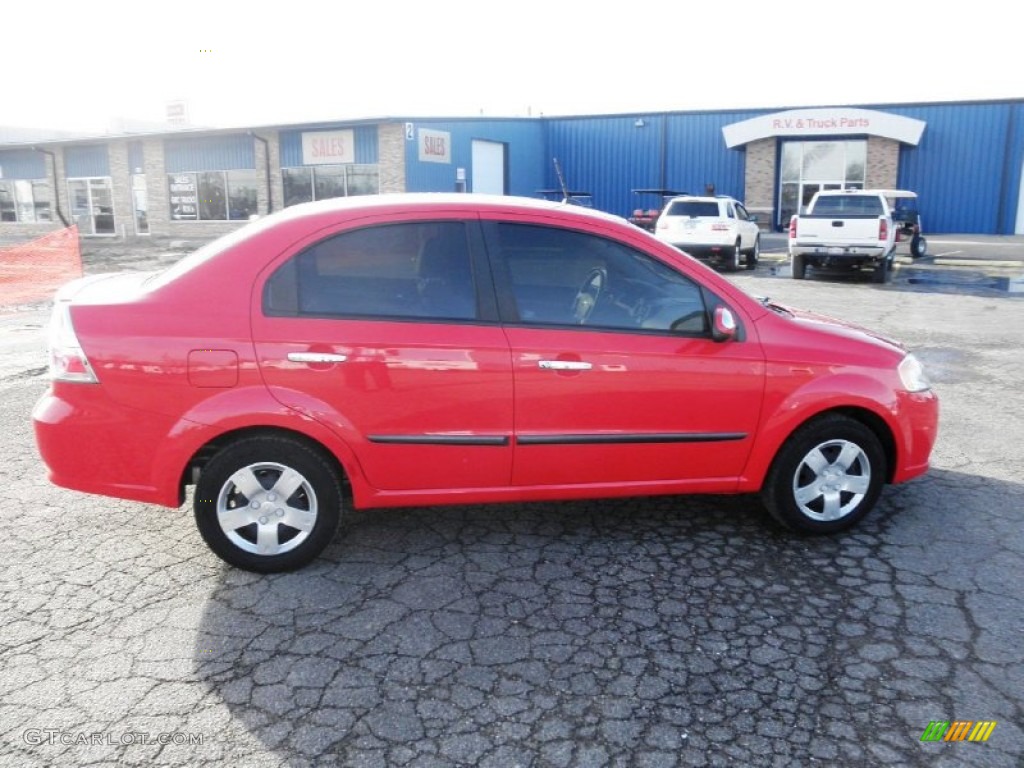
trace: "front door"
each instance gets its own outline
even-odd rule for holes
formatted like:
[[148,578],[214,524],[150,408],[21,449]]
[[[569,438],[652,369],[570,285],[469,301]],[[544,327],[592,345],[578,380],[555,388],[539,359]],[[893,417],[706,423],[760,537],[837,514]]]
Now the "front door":
[[515,423],[516,447],[513,480],[516,485],[615,484],[691,480],[696,488],[701,480],[739,477],[749,453],[760,411],[765,371],[760,345],[752,339],[724,344],[711,341],[708,328],[709,304],[716,300],[691,280],[652,257],[618,243],[582,233],[539,226],[501,223],[488,226],[488,250],[499,258],[498,272],[515,380]]

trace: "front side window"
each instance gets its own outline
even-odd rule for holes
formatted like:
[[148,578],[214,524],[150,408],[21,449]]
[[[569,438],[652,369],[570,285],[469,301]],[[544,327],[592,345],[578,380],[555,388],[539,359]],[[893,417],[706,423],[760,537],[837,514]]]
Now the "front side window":
[[491,230],[489,249],[498,254],[514,306],[515,317],[508,319],[529,325],[580,327],[587,329],[666,332],[696,335],[706,334],[708,327],[703,295],[698,285],[660,261],[620,243],[577,231],[531,225],[498,223]]
[[322,241],[291,258],[274,273],[265,286],[263,300],[264,311],[269,315],[372,317],[402,319],[471,320],[477,317],[476,294],[465,225],[459,222],[415,222],[371,227],[342,233]]

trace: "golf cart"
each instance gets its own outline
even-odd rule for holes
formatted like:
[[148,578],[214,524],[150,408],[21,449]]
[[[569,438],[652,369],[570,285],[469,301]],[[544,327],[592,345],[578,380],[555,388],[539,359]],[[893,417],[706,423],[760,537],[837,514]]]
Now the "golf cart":
[[649,188],[632,190],[634,194],[643,197],[657,196],[658,206],[654,208],[646,207],[639,207],[633,210],[632,215],[627,219],[633,224],[643,229],[654,232],[657,220],[666,201],[671,198],[685,193],[669,189]]
[[897,242],[909,240],[909,247],[912,258],[919,258],[927,255],[927,242],[922,232],[921,217],[917,204],[917,194],[913,192],[904,190],[883,190],[893,217],[893,221],[896,227],[896,238]]

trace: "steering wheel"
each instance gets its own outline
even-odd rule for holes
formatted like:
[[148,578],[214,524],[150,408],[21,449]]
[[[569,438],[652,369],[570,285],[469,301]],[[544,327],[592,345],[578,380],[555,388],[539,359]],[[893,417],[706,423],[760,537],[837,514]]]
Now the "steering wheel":
[[573,302],[572,313],[576,323],[582,325],[586,322],[596,306],[599,298],[606,288],[607,284],[607,270],[602,267],[595,267],[590,271],[577,292]]

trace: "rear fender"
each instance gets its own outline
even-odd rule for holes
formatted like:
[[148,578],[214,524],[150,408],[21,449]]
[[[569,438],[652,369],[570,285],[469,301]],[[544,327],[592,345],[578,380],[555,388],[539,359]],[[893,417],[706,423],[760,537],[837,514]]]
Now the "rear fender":
[[176,422],[154,460],[154,484],[168,500],[160,502],[175,507],[180,505],[179,484],[186,467],[200,449],[219,436],[238,430],[249,430],[260,427],[277,428],[298,433],[320,444],[337,458],[350,481],[355,502],[375,492],[368,484],[358,460],[347,442],[310,413],[283,405],[262,386],[252,386],[222,391],[198,403]]

